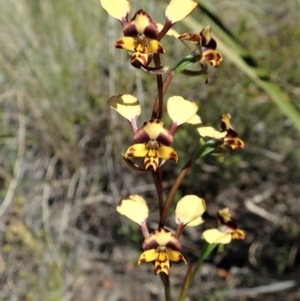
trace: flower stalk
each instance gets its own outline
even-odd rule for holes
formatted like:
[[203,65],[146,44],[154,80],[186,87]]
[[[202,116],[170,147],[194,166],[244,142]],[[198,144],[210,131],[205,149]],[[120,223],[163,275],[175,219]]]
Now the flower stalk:
[[[141,195],[132,194],[120,200],[116,209],[119,213],[139,225],[144,240],[141,247],[143,250],[138,260],[138,265],[152,262],[154,267],[154,274],[159,275],[164,287],[166,301],[171,301],[171,290],[169,274],[173,263],[187,264],[184,254],[184,248],[179,239],[185,227],[194,227],[199,226],[205,222],[202,217],[206,209],[206,203],[204,199],[196,195],[188,194],[179,199],[176,204],[174,214],[177,227],[174,233],[168,229],[166,225],[170,210],[175,201],[175,195],[180,190],[180,186],[195,161],[210,154],[223,155],[227,149],[236,150],[244,148],[244,143],[240,138],[230,122],[231,116],[228,112],[221,116],[220,130],[205,125],[198,113],[199,106],[195,101],[187,99],[180,95],[174,95],[164,101],[164,96],[171,83],[174,76],[204,76],[207,82],[208,71],[211,66],[218,68],[224,58],[217,49],[217,44],[211,33],[211,27],[207,26],[198,33],[178,33],[172,28],[174,24],[186,18],[198,4],[198,0],[171,0],[165,11],[165,19],[163,23],[156,23],[152,17],[143,9],[139,9],[130,20],[131,6],[129,0],[99,0],[102,7],[114,18],[120,22],[123,36],[117,40],[113,46],[118,49],[122,49],[130,53],[130,63],[132,67],[139,69],[149,75],[149,81],[156,75],[157,97],[150,104],[152,108],[150,119],[140,122],[142,107],[139,101],[134,95],[127,93],[111,96],[108,102],[111,108],[128,121],[132,131],[131,143],[122,155],[125,163],[133,172],[140,172],[141,176],[146,172],[151,172],[157,195],[157,205],[159,213],[159,223],[157,229],[148,230],[149,204]],[[205,259],[209,256],[218,244],[226,244],[235,239],[243,239],[245,234],[232,219],[228,207],[218,211],[216,228],[206,230],[198,238],[207,241],[195,264],[189,264],[178,301],[184,301],[189,288]],[[193,125],[201,138],[195,140],[194,152],[183,166],[175,178],[174,182],[165,199],[163,185],[163,169],[165,164],[176,164],[180,159],[176,150],[172,147],[177,132],[183,124]],[[163,65],[162,57],[168,54],[168,50],[163,47],[165,36],[170,36],[187,45],[188,43],[196,49],[192,50],[170,69]],[[170,120],[170,126],[166,126],[163,120],[164,114],[165,107]],[[190,70],[186,67],[197,64],[199,70]],[[164,79],[163,74],[169,69]]]
[[205,245],[196,263],[192,269],[192,267],[188,269],[186,276],[183,283],[181,291],[179,296],[178,301],[184,301],[186,297],[188,290],[196,275],[205,260],[212,252],[217,246],[217,244],[211,244],[205,243]]

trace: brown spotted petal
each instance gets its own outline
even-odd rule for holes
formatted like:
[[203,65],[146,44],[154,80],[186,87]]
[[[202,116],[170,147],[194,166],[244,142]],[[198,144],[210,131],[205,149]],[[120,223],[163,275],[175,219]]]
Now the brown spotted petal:
[[202,63],[208,62],[210,64],[214,67],[216,68],[219,67],[223,59],[223,57],[220,52],[216,51],[218,50],[207,49],[203,51],[201,60],[199,61]]
[[139,44],[134,38],[130,37],[127,37],[125,36],[116,41],[116,42],[114,46],[116,48],[125,49],[123,50],[131,51],[135,51],[137,48]]
[[156,248],[148,250],[147,250],[141,254],[141,255],[138,261],[138,264],[145,262],[150,262],[156,260],[156,259],[158,255],[157,250],[156,252]]
[[178,156],[176,152],[173,148],[168,146],[160,145],[160,146],[157,150],[158,157],[161,159],[170,160],[172,160],[176,162],[178,161]]
[[223,232],[224,233],[230,233],[232,237],[232,239],[243,239],[245,238],[245,234],[243,230],[239,229],[237,223],[232,219],[231,214],[228,208],[224,208],[224,209],[218,211],[217,217],[219,228],[218,226],[219,231]]
[[147,46],[147,53],[165,53],[165,50],[161,44],[162,43],[160,43],[156,40],[149,40]]
[[137,52],[132,53],[131,58],[131,65],[136,68],[141,68],[142,66],[146,67],[148,65],[149,61],[149,57],[147,53],[142,53],[137,51]]
[[163,122],[157,119],[152,119],[146,122],[145,122],[143,126],[135,132],[134,139],[134,141],[139,143],[146,142],[150,140],[154,140],[158,141],[164,145],[169,146],[171,145],[173,141],[173,137],[169,132],[165,126]]
[[181,253],[175,250],[173,250],[169,248],[159,247],[157,251],[157,256],[155,262],[155,267],[154,271],[155,275],[157,275],[162,272],[168,275],[170,270],[170,261],[179,262],[184,262],[186,265],[186,261],[185,259]]
[[156,249],[152,249],[144,251],[141,255],[139,259],[138,264],[145,262],[148,262],[155,261],[154,266],[154,271],[155,275],[156,275],[163,272],[164,273],[168,275],[169,274],[170,266],[170,261],[180,262],[184,262],[186,265],[186,260],[180,252],[164,247],[159,247]]
[[232,234],[232,239],[236,239],[241,240],[245,239],[246,234],[245,233],[244,231],[240,229],[236,229]]
[[201,44],[200,43],[201,38],[200,38],[199,34],[191,33],[186,33],[182,34],[177,38],[181,40],[186,40],[191,42],[197,45]]
[[[124,159],[129,167],[136,170],[140,170],[138,166],[134,165],[127,157],[144,158],[144,170],[157,170],[158,167],[164,163],[163,160],[172,160],[176,162],[178,161],[178,156],[174,149],[168,146],[161,145],[155,140],[150,140],[146,143],[141,143],[135,144],[129,147],[124,155]],[[161,160],[161,164],[159,164],[160,162]]]
[[210,26],[206,26],[200,33],[201,42],[201,46],[205,48],[216,49],[217,45],[216,41],[212,38],[211,33],[211,28]]
[[154,270],[155,275],[157,275],[160,273],[164,273],[168,275],[169,274],[170,266],[170,261],[166,253],[166,250],[158,250],[157,252],[157,256],[155,261]]
[[181,250],[181,246],[179,241],[174,234],[170,231],[164,228],[159,228],[149,235],[144,241],[142,248],[145,250],[154,249],[158,247],[159,246],[164,246],[174,250],[179,251]]
[[230,138],[226,137],[225,136],[223,145],[226,146],[227,146],[234,150],[237,149],[244,149],[245,145],[243,141],[241,139],[237,138]]
[[138,264],[145,262],[155,261],[154,265],[155,269],[154,271],[156,275],[162,272],[168,274],[170,267],[170,261],[181,262],[187,262],[183,256],[180,252],[181,248],[180,244],[178,240],[173,233],[168,230],[164,228],[159,228],[145,238],[143,245],[143,249],[145,250],[142,254],[139,259]]
[[144,143],[138,143],[140,144],[135,144],[129,147],[124,155],[124,158],[133,157],[142,157],[142,158],[146,156],[148,152],[148,149]]
[[145,170],[151,170],[156,171],[159,166],[159,159],[157,151],[151,150],[149,150],[149,151],[145,157],[144,160],[144,166]]
[[[144,166],[146,170],[148,170],[152,169],[156,172],[157,168],[163,164],[165,160],[172,160],[176,162],[178,161],[178,156],[174,149],[168,146],[159,145],[157,141],[151,140],[146,144],[146,148],[149,150],[145,156],[144,161]],[[161,159],[162,159],[161,164],[159,164],[160,160]]]
[[237,133],[232,126],[230,122],[231,116],[228,112],[227,114],[223,114],[221,118],[221,131],[227,132],[226,136],[225,136],[223,145],[231,147],[233,149],[243,149],[244,147],[244,143],[240,138],[239,140],[238,135]]
[[223,232],[231,233],[235,231],[238,227],[238,226],[234,220],[232,219],[231,214],[228,208],[224,208],[224,209],[218,211],[217,218],[218,224],[223,230]]
[[166,252],[166,250],[162,250],[161,251],[159,247],[156,249],[152,249],[144,251],[141,255],[139,259],[138,264],[145,262],[148,262],[155,261],[154,266],[154,271],[155,275],[156,275],[163,272],[167,274],[169,274],[170,266],[170,261],[168,256]]
[[233,132],[231,136],[233,137],[237,137],[237,134],[232,126],[230,122],[231,118],[231,117],[230,113],[226,113],[221,116],[221,131],[224,132],[222,131],[227,131],[231,130]]
[[218,211],[218,215],[217,213],[219,223],[224,224],[225,224],[230,221],[232,221],[232,217],[228,207],[223,209]]
[[145,11],[141,10],[140,10],[135,13],[135,14],[131,21],[124,25],[123,28],[123,32],[125,36],[135,37],[139,35],[144,35],[148,38],[152,39],[156,39],[158,34],[158,29],[156,25],[151,18]]
[[125,36],[116,41],[115,46],[113,47],[118,48],[133,52],[137,52],[145,54],[148,53],[165,53],[165,51],[163,47],[157,40],[142,38],[142,37],[137,38],[127,37],[129,36]]

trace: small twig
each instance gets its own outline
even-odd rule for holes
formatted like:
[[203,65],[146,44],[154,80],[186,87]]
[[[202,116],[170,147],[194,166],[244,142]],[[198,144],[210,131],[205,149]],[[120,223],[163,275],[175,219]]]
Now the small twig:
[[256,258],[256,251],[259,247],[260,245],[261,247],[261,242],[257,241],[255,241],[250,245],[249,250],[248,254],[249,252],[248,259],[249,261],[253,267],[257,267],[259,265]]
[[296,258],[299,248],[299,245],[296,241],[292,246],[289,253],[288,260],[288,266],[291,267],[294,265]]
[[[163,82],[163,86],[162,91],[163,95],[164,95],[167,89],[173,78],[174,74],[174,70],[173,69],[171,70],[170,71],[166,77]],[[159,94],[156,99],[155,103],[158,103],[159,101]]]
[[[158,95],[157,99],[154,104],[152,111],[152,118],[160,119],[162,118],[163,106],[163,94],[164,96],[163,89],[163,79],[161,74],[157,74],[159,75],[156,75],[157,81]],[[153,60],[154,62],[156,67],[159,67],[161,63],[159,54],[154,54],[153,56]]]
[[164,206],[160,221],[160,225],[164,225],[166,222],[167,217],[169,209],[170,208],[173,201],[175,195],[181,183],[188,172],[190,168],[192,163],[192,159],[190,159],[184,166],[181,170],[176,179],[169,193],[165,203]]
[[[158,197],[158,203],[159,207],[160,217],[161,218],[163,210],[164,205],[163,200],[163,190],[162,179],[162,175],[161,168],[158,168],[158,170],[154,172],[152,172],[153,179],[156,189]],[[165,225],[161,225],[162,228]]]
[[232,297],[245,296],[263,294],[268,293],[272,293],[284,290],[289,289],[296,286],[298,284],[296,280],[286,280],[288,281],[283,281],[270,284],[256,287],[247,289],[240,289],[229,291],[224,294],[228,297]]
[[248,210],[257,215],[275,224],[279,224],[281,221],[278,217],[272,214],[265,209],[255,204],[255,203],[248,199],[244,201],[245,206]]

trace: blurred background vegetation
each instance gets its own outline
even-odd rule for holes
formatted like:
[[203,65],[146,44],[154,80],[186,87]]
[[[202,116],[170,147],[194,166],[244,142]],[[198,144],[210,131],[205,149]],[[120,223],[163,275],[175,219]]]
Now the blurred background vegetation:
[[[127,53],[111,47],[122,34],[120,24],[105,13],[96,0],[41,1],[37,0],[0,0],[0,123],[0,300],[79,301],[89,299],[110,301],[133,300],[163,300],[162,288],[158,277],[153,277],[151,264],[137,267],[136,263],[141,249],[141,237],[136,227],[119,216],[115,210],[116,203],[128,194],[139,193],[147,199],[152,213],[150,227],[156,227],[156,196],[151,176],[147,174],[140,175],[128,170],[120,155],[133,142],[128,123],[107,108],[106,101],[112,95],[127,93],[135,94],[144,106],[141,120],[149,119],[149,109],[156,95],[156,78],[131,67]],[[198,102],[202,119],[209,125],[218,126],[221,113],[230,112],[234,126],[246,144],[245,150],[231,153],[220,163],[214,156],[197,161],[183,183],[177,197],[187,193],[197,194],[206,199],[208,206],[207,219],[214,223],[213,217],[220,208],[228,206],[247,234],[246,241],[233,243],[222,253],[215,254],[203,268],[190,292],[189,300],[278,300],[284,297],[286,301],[300,300],[299,285],[294,285],[300,275],[299,227],[300,205],[299,167],[300,155],[299,133],[293,123],[257,83],[245,75],[245,71],[231,62],[235,55],[233,49],[218,69],[210,68],[208,86],[202,77],[191,78],[176,75],[165,97],[178,94]],[[300,110],[299,63],[300,30],[299,21],[300,1],[209,1],[212,12],[242,45],[274,84],[286,94],[296,113]],[[164,185],[167,192],[176,174],[190,155],[199,137],[186,125],[176,133],[174,146],[180,159],[177,165],[169,161],[164,168]],[[183,252],[190,262],[201,250],[201,229],[189,229],[182,237]],[[167,36],[163,42],[168,53],[161,58],[166,65],[172,66],[190,51],[177,41]],[[143,7],[156,21],[164,22],[163,1],[132,1],[132,13]],[[293,288],[276,292],[271,288],[266,294],[259,293],[254,296],[239,290],[282,282],[291,279]],[[174,265],[171,280],[178,289],[186,267]],[[204,25],[210,24],[205,10],[196,9],[191,16]],[[175,24],[175,29],[180,32],[189,32],[189,23]],[[212,29],[221,43],[226,43],[212,25]],[[168,225],[175,226],[171,217]]]

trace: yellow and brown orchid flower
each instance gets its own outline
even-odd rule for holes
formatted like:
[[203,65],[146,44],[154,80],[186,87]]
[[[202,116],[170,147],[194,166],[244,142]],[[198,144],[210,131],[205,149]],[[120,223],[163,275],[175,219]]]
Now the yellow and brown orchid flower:
[[[172,232],[162,227],[149,234],[147,223],[149,212],[147,204],[144,198],[139,195],[129,195],[127,198],[120,200],[117,206],[117,210],[120,214],[125,216],[139,225],[144,237],[144,242],[142,246],[144,251],[140,257],[138,263],[155,261],[154,265],[155,269],[154,271],[156,275],[162,272],[168,274],[170,269],[170,261],[187,263],[181,252],[181,246],[178,239],[179,235],[175,236]],[[196,226],[204,222],[201,217],[206,208],[205,201],[195,195],[186,195],[178,201],[175,212],[176,217],[175,219],[178,226],[176,234],[180,234],[184,227],[187,226]],[[180,233],[178,231],[179,228]]]
[[[171,122],[171,127],[168,129],[160,119],[151,119],[145,122],[142,127],[138,128],[137,124],[137,120],[141,112],[141,107],[139,102],[133,95],[127,94],[111,97],[108,102],[111,107],[128,120],[134,133],[133,139],[135,143],[127,149],[124,155],[124,159],[128,166],[134,169],[143,171],[148,170],[155,170],[167,160],[172,160],[177,162],[178,156],[176,152],[171,146],[173,142],[173,137],[179,126],[184,123],[201,123],[201,119],[196,114],[198,107],[195,102],[187,100],[180,96],[173,96],[168,99],[167,104],[167,109]],[[144,167],[142,168],[135,165],[128,157],[143,158]]]
[[184,262],[186,265],[186,261],[184,257],[180,252],[181,250],[181,246],[179,241],[172,232],[164,228],[159,228],[152,233],[144,240],[143,247],[144,251],[141,255],[139,259],[138,264],[145,262],[149,262],[154,261],[154,271],[155,275],[162,273],[169,274],[170,266],[170,261],[177,262]]
[[231,116],[228,112],[227,114],[223,114],[221,118],[221,130],[219,131],[216,130],[212,127],[208,127],[206,126],[197,128],[197,130],[202,137],[206,137],[214,139],[220,141],[220,144],[222,147],[227,146],[231,148],[232,149],[243,149],[244,147],[244,142],[239,138],[237,133],[232,126],[230,122]]
[[163,46],[157,41],[157,37],[159,32],[157,26],[146,12],[142,10],[138,10],[135,14],[131,21],[126,23],[123,27],[123,31],[124,37],[116,41],[115,46],[116,48],[120,48],[131,52],[131,63],[134,67],[143,69],[146,71],[154,73],[163,73],[166,71],[163,67],[157,68],[148,66],[152,59],[152,54],[157,53],[165,53]]
[[221,62],[222,62],[223,58],[219,51],[216,50],[217,46],[217,42],[215,40],[211,35],[211,26],[206,26],[199,34],[193,33],[184,33],[177,38],[181,40],[186,40],[191,42],[197,46],[197,50],[192,53],[197,57],[197,60],[200,64],[203,71],[206,72],[208,68],[208,63],[215,67],[219,67]]
[[167,7],[165,14],[166,16],[166,23],[160,32],[157,26],[149,15],[142,9],[136,12],[132,19],[128,22],[128,15],[131,9],[130,2],[129,0],[100,0],[102,7],[113,17],[119,20],[123,27],[123,32],[124,36],[115,42],[115,47],[123,49],[131,52],[131,63],[134,67],[143,69],[147,72],[157,74],[162,74],[168,69],[162,66],[149,67],[150,62],[151,63],[153,54],[162,53],[166,53],[159,41],[173,24],[185,18],[197,5],[197,1],[193,0],[172,0]]
[[212,244],[212,243],[219,244],[226,244],[230,243],[232,239],[237,239],[241,240],[245,238],[245,233],[243,230],[239,229],[237,225],[233,219],[232,218],[230,212],[228,208],[223,208],[225,209],[220,210],[217,215],[218,227],[217,229],[211,229],[204,231],[202,235],[205,240],[209,243]]

